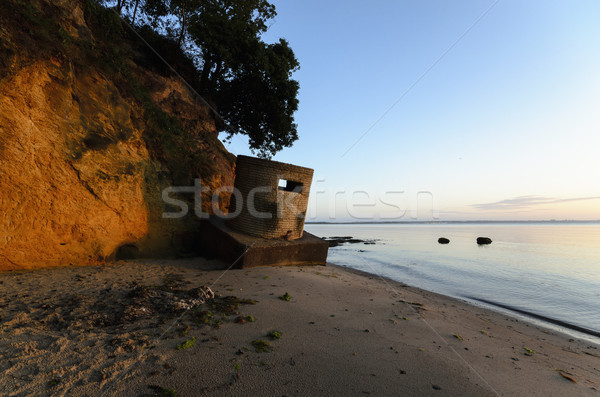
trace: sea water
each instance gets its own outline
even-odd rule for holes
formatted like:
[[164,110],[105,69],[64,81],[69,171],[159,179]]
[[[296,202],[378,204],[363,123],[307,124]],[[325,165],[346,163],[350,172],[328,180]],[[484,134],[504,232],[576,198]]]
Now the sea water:
[[[461,299],[519,317],[525,316],[531,321],[600,344],[600,247],[600,223],[457,223],[453,224],[306,224],[306,231],[321,237],[346,236],[367,240],[376,240],[374,245],[348,244],[330,248],[327,261],[382,276],[430,291]],[[476,237],[490,237],[493,244],[480,246],[476,242]],[[450,243],[444,246],[436,241],[441,237],[450,238]]]

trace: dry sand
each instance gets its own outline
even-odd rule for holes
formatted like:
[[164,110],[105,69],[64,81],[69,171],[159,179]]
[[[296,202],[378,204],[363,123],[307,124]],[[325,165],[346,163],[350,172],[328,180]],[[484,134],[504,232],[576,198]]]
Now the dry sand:
[[[222,271],[219,263],[198,259],[171,261],[132,261],[92,267],[79,267],[0,273],[0,395],[46,395],[95,396],[167,395],[175,391],[178,396],[213,395],[341,395],[461,395],[485,396],[490,395],[600,395],[600,351],[597,346],[443,296],[332,265],[324,267],[280,267]],[[199,305],[201,285],[210,286],[220,299]],[[257,352],[253,340],[268,341],[267,352]],[[267,334],[279,330],[281,338],[273,341]],[[278,298],[288,292],[290,301]]]

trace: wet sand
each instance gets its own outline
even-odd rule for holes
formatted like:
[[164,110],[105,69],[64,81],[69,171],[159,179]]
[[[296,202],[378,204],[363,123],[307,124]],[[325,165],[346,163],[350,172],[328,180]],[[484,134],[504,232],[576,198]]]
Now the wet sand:
[[[600,395],[600,351],[597,346],[453,299],[338,266],[257,268],[223,272],[219,263],[200,259],[115,262],[104,266],[76,267],[0,273],[0,395],[140,396],[174,392],[179,396],[210,395],[553,395]],[[203,304],[205,287],[209,286],[218,297]]]

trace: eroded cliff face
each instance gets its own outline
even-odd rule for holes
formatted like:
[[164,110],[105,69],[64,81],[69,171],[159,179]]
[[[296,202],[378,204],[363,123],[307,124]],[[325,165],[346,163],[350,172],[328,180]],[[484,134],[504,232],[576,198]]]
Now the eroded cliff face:
[[[192,243],[198,220],[193,214],[181,219],[163,219],[162,212],[168,210],[161,196],[163,189],[174,184],[174,172],[160,156],[161,148],[149,143],[147,108],[123,93],[110,77],[95,68],[80,68],[63,57],[42,58],[20,53],[12,48],[11,56],[3,56],[3,72],[0,76],[0,270],[92,263],[121,256],[170,256],[188,248],[186,244]],[[178,118],[196,146],[211,162],[212,171],[206,175],[189,175],[187,182],[192,185],[194,177],[200,178],[211,189],[233,184],[232,160],[218,140],[214,120],[207,108],[194,98],[177,78],[162,76],[131,65],[154,103],[165,112]],[[79,2],[73,1],[49,1],[64,13],[63,20],[68,22],[65,29],[74,37],[93,40],[93,33],[87,28]],[[4,30],[0,34],[4,47],[10,47],[11,36]]]

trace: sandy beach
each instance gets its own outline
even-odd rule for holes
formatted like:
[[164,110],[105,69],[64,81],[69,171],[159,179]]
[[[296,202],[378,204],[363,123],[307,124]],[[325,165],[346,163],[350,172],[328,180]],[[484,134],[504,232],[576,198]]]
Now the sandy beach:
[[[433,395],[544,395],[600,395],[600,351],[597,346],[459,301],[335,265],[312,267],[273,267],[223,271],[221,263],[197,259],[122,261],[96,266],[0,272],[0,395],[18,396],[33,395],[105,396],[286,395]],[[216,297],[203,303],[210,293],[208,285]]]

